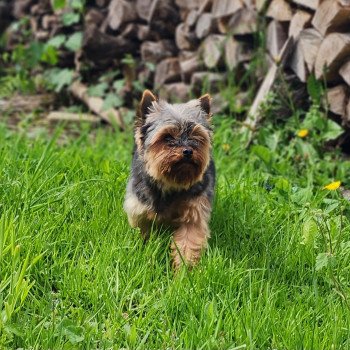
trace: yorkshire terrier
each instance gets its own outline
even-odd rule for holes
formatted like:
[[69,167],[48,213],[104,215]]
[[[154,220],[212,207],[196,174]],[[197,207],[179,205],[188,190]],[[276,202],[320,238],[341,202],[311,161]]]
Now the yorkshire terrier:
[[134,133],[135,145],[133,157],[131,175],[128,181],[124,206],[131,227],[139,227],[144,238],[147,238],[154,222],[169,225],[174,229],[173,242],[171,246],[174,269],[179,268],[183,262],[191,266],[199,260],[201,252],[206,246],[210,233],[208,225],[210,217],[215,184],[215,167],[211,152],[211,144],[212,134],[210,105],[212,100],[208,94],[183,104],[170,104],[165,101],[158,99],[147,89],[143,94],[137,113]]

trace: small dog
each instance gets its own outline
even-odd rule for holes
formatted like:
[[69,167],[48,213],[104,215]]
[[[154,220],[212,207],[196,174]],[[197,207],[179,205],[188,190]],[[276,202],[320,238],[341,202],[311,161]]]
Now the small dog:
[[135,143],[131,175],[128,182],[124,207],[131,227],[139,227],[144,238],[148,237],[153,222],[170,225],[174,230],[172,248],[173,265],[177,269],[184,262],[193,265],[197,262],[210,234],[208,223],[210,217],[215,184],[215,168],[211,153],[211,141],[212,135],[210,105],[211,99],[208,94],[184,104],[169,104],[165,101],[158,99],[147,89],[143,94],[137,113],[134,133]]

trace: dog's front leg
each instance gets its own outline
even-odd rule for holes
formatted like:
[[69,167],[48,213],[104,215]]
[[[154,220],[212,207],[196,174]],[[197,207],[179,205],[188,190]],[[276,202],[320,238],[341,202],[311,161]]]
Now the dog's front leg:
[[176,270],[180,267],[183,261],[191,266],[193,266],[199,260],[202,250],[207,246],[207,240],[209,236],[209,230],[206,223],[200,226],[190,223],[192,224],[183,224],[175,231],[173,236],[172,251],[173,264]]
[[210,205],[208,201],[205,197],[201,197],[184,204],[182,210],[180,218],[177,221],[179,224],[173,235],[173,240],[171,248],[172,252],[173,264],[176,270],[181,266],[182,261],[192,266],[199,260],[202,251],[207,245],[207,241],[210,235],[208,224],[210,213]]

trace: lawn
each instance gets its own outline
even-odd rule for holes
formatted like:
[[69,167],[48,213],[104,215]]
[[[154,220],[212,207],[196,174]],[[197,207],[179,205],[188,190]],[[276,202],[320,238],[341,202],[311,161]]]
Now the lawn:
[[[308,148],[307,141],[291,138],[293,154],[284,143],[261,145],[262,133],[252,148],[246,150],[228,118],[216,121],[214,149],[218,178],[215,202],[210,226],[212,231],[209,247],[198,266],[191,271],[184,269],[174,276],[169,257],[170,233],[160,229],[153,233],[149,242],[144,244],[138,231],[129,227],[122,206],[131,157],[132,139],[130,130],[124,133],[101,129],[94,133],[83,127],[79,136],[67,136],[61,128],[52,137],[45,134],[32,137],[10,131],[2,124],[0,131],[0,349],[280,349],[350,349],[350,247],[349,204],[338,192],[321,189],[330,181],[346,179],[346,168],[334,167],[330,170],[320,161],[307,161],[298,157],[297,150]],[[304,148],[296,147],[301,142]]]

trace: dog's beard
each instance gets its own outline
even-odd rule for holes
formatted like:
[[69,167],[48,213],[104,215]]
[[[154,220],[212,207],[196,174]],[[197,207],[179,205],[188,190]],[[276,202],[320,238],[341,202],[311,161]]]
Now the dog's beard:
[[[202,180],[203,175],[208,165],[210,156],[208,147],[204,151],[194,151],[193,155],[191,159],[187,159],[182,156],[182,149],[170,149],[163,145],[163,147],[151,148],[146,154],[146,169],[150,176],[163,186],[164,190],[171,189],[186,189],[190,187],[194,184]],[[208,154],[204,154],[205,151]]]
[[181,160],[170,165],[170,171],[166,176],[177,184],[183,185],[187,187],[196,182],[200,179],[204,169],[202,166],[191,159],[181,159]]

